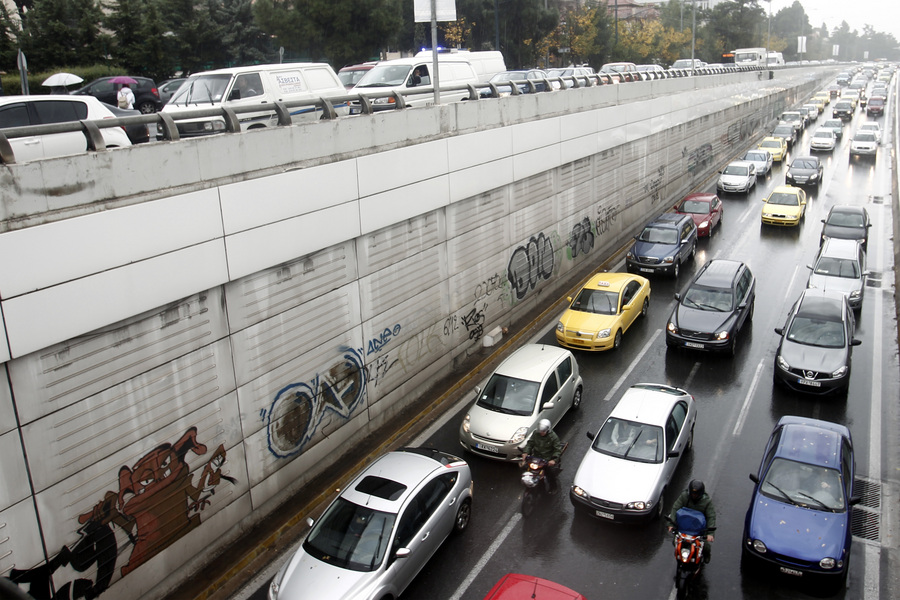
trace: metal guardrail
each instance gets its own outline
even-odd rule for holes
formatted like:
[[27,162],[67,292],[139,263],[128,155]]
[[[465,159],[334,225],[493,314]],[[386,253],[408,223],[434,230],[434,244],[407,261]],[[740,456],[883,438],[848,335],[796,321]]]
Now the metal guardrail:
[[[342,95],[332,97],[236,107],[220,106],[187,111],[179,114],[179,120],[212,117],[224,119],[225,133],[238,133],[242,131],[240,116],[245,113],[259,113],[267,110],[276,113],[278,126],[292,125],[291,109],[314,108],[321,113],[321,119],[335,119],[339,117],[336,109],[348,105],[358,108],[357,114],[371,114],[377,110],[372,101],[379,98],[393,98],[393,102],[384,106],[396,111],[407,107],[406,95],[432,93],[434,88],[422,86],[412,91],[389,91]],[[14,164],[16,160],[9,140],[18,138],[49,134],[79,132],[85,134],[87,151],[102,151],[107,149],[101,131],[107,128],[146,124],[157,131],[156,140],[175,141],[181,139],[176,121],[169,113],[159,112],[139,116],[77,121],[0,129],[0,164]],[[512,96],[523,93],[519,86],[527,87],[530,93],[561,92],[570,89],[691,76],[691,70],[670,69],[665,71],[628,73],[598,73],[588,76],[550,77],[539,80],[512,80],[498,84],[460,84],[440,87],[442,91],[469,91],[466,100],[481,100],[480,90],[491,89],[491,98],[498,98],[509,87]],[[693,75],[707,75],[768,70],[754,67],[695,68]],[[544,90],[539,92],[536,87],[539,82],[544,84]]]

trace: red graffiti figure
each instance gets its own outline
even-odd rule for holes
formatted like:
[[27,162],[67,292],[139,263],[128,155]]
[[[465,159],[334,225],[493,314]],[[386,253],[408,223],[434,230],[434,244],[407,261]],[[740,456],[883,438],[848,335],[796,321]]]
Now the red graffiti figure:
[[197,441],[197,428],[192,426],[175,444],[164,443],[151,451],[137,462],[131,470],[126,465],[119,470],[119,504],[121,512],[129,519],[135,521],[137,529],[134,546],[129,562],[121,568],[122,577],[149,560],[183,535],[200,524],[200,514],[189,515],[189,511],[199,496],[199,491],[192,484],[189,465],[184,461],[188,451],[201,456],[206,453],[207,447]]

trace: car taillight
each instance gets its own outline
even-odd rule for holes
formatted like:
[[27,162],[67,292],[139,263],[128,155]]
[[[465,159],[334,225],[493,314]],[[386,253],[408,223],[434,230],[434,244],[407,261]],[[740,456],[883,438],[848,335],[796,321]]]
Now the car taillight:
[[151,93],[158,98],[159,96],[158,89],[154,87],[155,88],[151,88]]

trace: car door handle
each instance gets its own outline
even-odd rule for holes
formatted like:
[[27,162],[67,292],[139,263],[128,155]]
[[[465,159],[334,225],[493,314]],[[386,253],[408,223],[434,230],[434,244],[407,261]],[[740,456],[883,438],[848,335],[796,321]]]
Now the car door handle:
[[423,542],[429,537],[430,533],[431,532],[426,532],[421,539]]
[[452,506],[456,501],[456,497],[452,497],[450,501],[448,505],[448,506]]

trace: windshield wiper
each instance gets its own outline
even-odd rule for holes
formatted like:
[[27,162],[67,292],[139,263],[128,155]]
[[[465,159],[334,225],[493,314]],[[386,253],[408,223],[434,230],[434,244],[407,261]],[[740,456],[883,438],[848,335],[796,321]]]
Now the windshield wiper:
[[766,480],[765,484],[773,488],[786,500],[792,504],[797,506],[801,505],[798,503],[785,492],[780,488],[774,484]]
[[808,494],[804,493],[806,492],[799,491],[798,494],[803,496],[811,500],[820,506],[824,509],[828,510],[832,510],[830,508],[821,501]]

